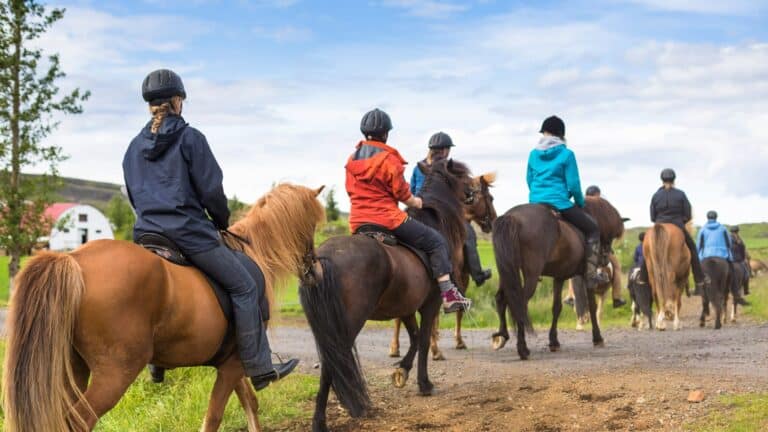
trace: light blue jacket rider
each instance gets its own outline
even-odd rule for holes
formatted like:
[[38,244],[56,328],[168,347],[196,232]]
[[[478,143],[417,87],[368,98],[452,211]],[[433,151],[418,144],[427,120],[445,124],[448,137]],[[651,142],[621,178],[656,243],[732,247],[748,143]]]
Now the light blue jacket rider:
[[585,201],[581,188],[579,173],[574,153],[566,147],[565,141],[557,137],[551,136],[543,136],[536,148],[530,152],[527,171],[527,183],[529,187],[529,203],[537,203],[548,204],[560,211],[570,209],[575,205],[579,207],[584,207]]
[[697,242],[700,260],[711,257],[717,257],[732,261],[731,247],[732,243],[730,236],[725,226],[714,220],[709,220],[701,229],[698,235]]

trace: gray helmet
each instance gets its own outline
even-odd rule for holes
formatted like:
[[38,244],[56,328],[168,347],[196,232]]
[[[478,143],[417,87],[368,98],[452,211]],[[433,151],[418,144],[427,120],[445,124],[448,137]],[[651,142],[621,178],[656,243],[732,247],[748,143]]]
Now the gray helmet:
[[675,181],[676,177],[676,174],[674,170],[670,168],[665,168],[661,173],[661,180],[664,182],[671,182]]
[[449,148],[454,146],[451,137],[447,134],[441,131],[434,134],[430,137],[428,147],[431,149],[436,149]]
[[384,134],[392,129],[392,123],[390,118],[387,113],[377,108],[366,113],[363,117],[361,121],[360,129],[363,135],[367,137],[369,136],[377,138],[382,138]]
[[717,212],[713,210],[709,211],[708,210],[707,215],[706,214],[708,220],[717,220],[718,216]]
[[585,195],[588,196],[595,196],[601,194],[601,191],[599,187],[595,185],[590,185],[586,190]]
[[144,100],[152,105],[159,105],[168,101],[175,96],[179,96],[185,99],[186,95],[185,89],[182,81],[179,75],[168,69],[161,69],[150,72],[144,80],[142,86],[142,95]]

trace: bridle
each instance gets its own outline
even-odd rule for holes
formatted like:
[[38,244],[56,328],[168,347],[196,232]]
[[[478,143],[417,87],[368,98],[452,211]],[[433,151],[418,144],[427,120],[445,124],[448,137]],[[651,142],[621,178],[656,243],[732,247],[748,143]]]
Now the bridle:
[[[465,195],[464,204],[468,206],[474,205],[480,197],[483,190],[482,186],[478,187],[468,186],[465,191]],[[491,220],[491,206],[486,204],[485,209],[485,214],[480,218],[481,225],[486,226],[490,226],[492,221]]]

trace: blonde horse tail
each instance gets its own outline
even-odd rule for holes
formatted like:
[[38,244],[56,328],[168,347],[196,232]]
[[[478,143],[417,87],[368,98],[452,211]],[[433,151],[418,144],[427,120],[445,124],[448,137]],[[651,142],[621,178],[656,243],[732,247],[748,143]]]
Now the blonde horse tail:
[[72,366],[74,326],[84,290],[84,282],[81,267],[70,254],[43,253],[31,259],[16,277],[7,322],[7,342],[3,376],[3,401],[5,430],[11,432],[80,430],[85,429],[85,422],[73,408],[80,400],[88,406],[77,385]]
[[655,224],[653,229],[654,239],[653,261],[654,271],[653,289],[656,290],[658,302],[657,307],[659,312],[666,311],[666,302],[671,300],[667,298],[670,282],[669,278],[670,272],[669,255],[670,241],[669,235],[663,225],[659,224]]

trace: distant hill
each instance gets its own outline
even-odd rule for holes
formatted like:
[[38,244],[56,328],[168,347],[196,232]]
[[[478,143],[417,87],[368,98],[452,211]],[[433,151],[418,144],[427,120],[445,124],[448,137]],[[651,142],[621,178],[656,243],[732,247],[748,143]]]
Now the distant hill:
[[[63,184],[62,188],[58,191],[56,201],[63,202],[73,202],[91,205],[103,211],[106,209],[107,204],[113,196],[122,194],[121,189],[122,185],[74,178],[60,177]],[[28,175],[32,177],[35,175]]]

